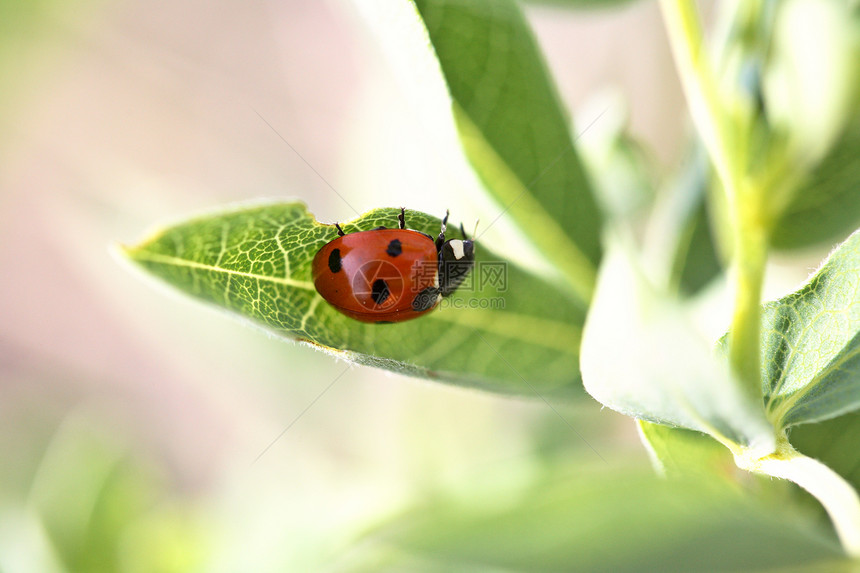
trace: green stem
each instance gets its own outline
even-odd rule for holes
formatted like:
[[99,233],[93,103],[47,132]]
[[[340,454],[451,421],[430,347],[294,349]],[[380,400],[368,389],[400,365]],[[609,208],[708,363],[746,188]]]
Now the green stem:
[[778,443],[777,451],[766,457],[755,459],[747,459],[741,456],[736,456],[736,462],[739,467],[758,473],[792,481],[813,495],[824,507],[834,525],[837,534],[846,553],[855,558],[860,557],[860,498],[852,486],[838,474],[817,460],[805,456],[796,451],[783,436]]
[[735,301],[729,339],[729,361],[733,371],[753,397],[760,401],[762,396],[760,362],[761,339],[760,334],[760,303],[769,239],[769,231],[758,200],[763,194],[761,189],[751,189],[746,192],[741,192],[734,203],[732,240],[733,246],[732,275],[735,287]]
[[732,275],[735,285],[735,307],[729,344],[729,360],[734,372],[753,398],[761,402],[760,371],[760,322],[759,309],[768,242],[768,228],[761,198],[768,192],[760,182],[752,182],[745,173],[747,148],[742,133],[742,117],[727,106],[721,97],[703,44],[702,33],[695,4],[692,0],[661,0],[661,6],[675,60],[693,121],[724,189],[732,221],[733,268]]
[[690,0],[661,0],[660,4],[679,76],[694,124],[716,170],[728,193],[732,195],[735,171],[732,159],[735,155],[732,149],[731,139],[725,128],[725,115],[703,43],[702,32],[694,2]]

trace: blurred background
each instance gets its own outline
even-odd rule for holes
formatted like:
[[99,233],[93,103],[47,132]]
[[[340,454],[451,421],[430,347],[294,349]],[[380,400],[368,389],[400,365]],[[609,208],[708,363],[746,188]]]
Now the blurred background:
[[[332,569],[363,529],[410,501],[455,482],[488,483],[523,480],[554,455],[596,464],[595,453],[647,463],[631,422],[588,401],[553,412],[542,401],[500,397],[351,366],[302,346],[280,341],[131,273],[111,253],[112,243],[138,241],[154,225],[230,203],[265,198],[299,198],[323,221],[346,220],[370,208],[401,205],[441,215],[447,207],[458,222],[495,219],[451,183],[365,25],[348,1],[180,2],[153,4],[137,0],[13,1],[0,3],[0,455],[0,568],[3,572],[58,571],[291,571]],[[584,127],[609,101],[629,114],[629,126],[660,170],[679,160],[687,120],[656,3],[640,3],[604,11],[573,11],[529,5],[525,8],[571,115]]]

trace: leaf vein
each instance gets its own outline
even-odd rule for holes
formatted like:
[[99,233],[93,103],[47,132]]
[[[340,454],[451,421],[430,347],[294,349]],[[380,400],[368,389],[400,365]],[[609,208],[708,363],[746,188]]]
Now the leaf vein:
[[316,290],[312,282],[296,280],[286,277],[270,277],[247,272],[234,270],[189,260],[173,256],[154,253],[134,253],[133,258],[140,260],[144,260],[156,263],[181,267],[185,267],[212,272],[223,273],[234,276],[239,276],[254,279],[258,281],[269,282],[306,290]]

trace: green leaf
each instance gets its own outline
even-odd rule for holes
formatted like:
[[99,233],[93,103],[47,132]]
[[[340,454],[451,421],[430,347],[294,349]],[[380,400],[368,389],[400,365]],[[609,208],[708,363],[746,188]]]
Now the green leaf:
[[601,216],[568,128],[568,121],[531,31],[517,3],[512,0],[477,2],[473,0],[414,0],[424,22],[453,100],[453,110],[465,151],[487,189],[498,202],[504,216],[510,217],[566,280],[581,301],[590,301],[600,252]]
[[710,207],[708,200],[714,178],[703,147],[697,143],[693,147],[675,180],[671,185],[663,210],[667,212],[666,216],[656,218],[655,224],[666,234],[670,234],[672,259],[670,274],[670,281],[674,289],[684,296],[693,296],[712,282],[723,270],[714,235],[712,231]]
[[797,571],[799,567],[828,566],[830,571],[850,571],[850,561],[843,557],[833,539],[782,507],[766,507],[749,498],[699,480],[663,480],[630,468],[615,468],[612,473],[580,467],[542,474],[522,487],[494,488],[486,484],[453,494],[434,496],[370,533],[361,545],[366,565],[349,567],[349,571],[539,571],[543,572],[738,571],[775,571],[782,567]]
[[582,346],[581,369],[586,390],[601,403],[626,415],[655,423],[681,427],[709,434],[734,451],[739,445],[765,456],[775,448],[775,436],[756,398],[747,394],[732,376],[726,362],[715,358],[709,345],[690,322],[688,310],[684,304],[660,292],[648,282],[634,265],[632,256],[621,245],[612,245],[604,258],[596,295],[587,319]]
[[[129,570],[129,555],[135,556],[133,571],[160,571],[165,573],[198,570],[207,549],[203,542],[204,527],[194,518],[191,503],[178,504],[164,479],[168,471],[149,462],[139,444],[136,451],[118,432],[116,423],[99,422],[100,412],[87,409],[66,417],[44,453],[28,495],[28,507],[40,520],[40,529],[51,540],[52,558],[62,562],[64,571],[95,573]],[[141,533],[149,529],[156,520],[161,527],[169,527],[171,535],[141,537]],[[11,565],[3,571],[26,570]],[[8,512],[4,512],[3,519],[8,520]]]
[[856,490],[860,491],[860,435],[860,411],[856,411],[822,422],[797,426],[791,429],[790,440],[793,446],[802,453],[820,461],[846,479]]
[[[277,203],[239,208],[190,220],[159,231],[138,245],[123,249],[126,256],[144,269],[186,293],[229,310],[282,337],[304,341],[350,361],[412,375],[497,391],[531,395],[548,390],[578,390],[578,349],[585,308],[566,296],[566,291],[528,273],[488,251],[479,241],[476,246],[476,267],[472,274],[472,288],[466,283],[436,311],[419,319],[397,324],[362,324],[339,313],[318,295],[312,282],[311,262],[318,249],[337,236],[334,226],[319,224],[301,203]],[[396,225],[399,209],[377,209],[341,226],[347,232]],[[415,211],[407,211],[407,227],[437,235],[441,220]],[[451,224],[449,236],[460,236]]]
[[711,230],[709,218],[706,205],[703,201],[691,216],[677,245],[675,264],[672,271],[680,293],[685,296],[692,296],[699,292],[711,283],[722,271],[722,267]]
[[730,451],[708,435],[699,432],[657,424],[639,420],[638,425],[640,435],[659,473],[671,477],[684,476],[684,475],[704,477],[710,479],[720,475],[728,477],[737,470]]
[[800,188],[774,228],[772,236],[772,245],[779,249],[793,249],[840,239],[860,225],[860,163],[856,160],[860,153],[860,115],[846,126],[842,134],[819,164],[815,167],[805,183]]
[[764,305],[762,321],[762,378],[767,412],[774,425],[779,428],[831,418],[857,409],[860,405],[860,232],[856,232],[835,250],[817,273],[799,290],[779,300]]
[[640,224],[653,207],[656,198],[655,187],[655,174],[650,156],[643,144],[629,133],[629,113],[624,102],[612,96],[603,98],[605,110],[600,116],[600,120],[589,126],[587,136],[587,145],[580,148],[582,159],[592,178],[592,189],[605,217],[605,224],[613,226],[626,226]]

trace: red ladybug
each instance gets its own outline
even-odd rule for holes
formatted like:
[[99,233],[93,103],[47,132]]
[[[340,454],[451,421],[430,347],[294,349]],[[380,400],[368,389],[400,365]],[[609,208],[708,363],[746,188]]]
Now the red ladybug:
[[372,323],[394,323],[416,318],[434,309],[442,298],[454,292],[474,265],[474,241],[465,239],[444,240],[448,215],[442,220],[441,231],[435,240],[428,234],[405,228],[405,210],[401,209],[398,229],[379,227],[372,230],[345,234],[339,225],[335,224],[339,236],[322,247],[315,256],[312,266],[314,284],[320,295],[338,311],[356,320]]

